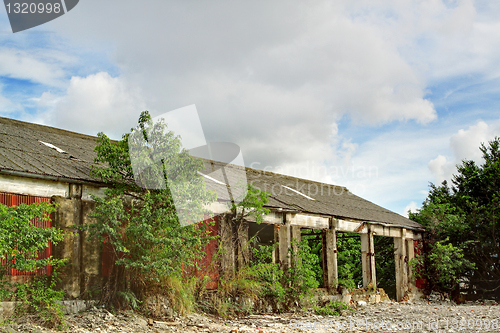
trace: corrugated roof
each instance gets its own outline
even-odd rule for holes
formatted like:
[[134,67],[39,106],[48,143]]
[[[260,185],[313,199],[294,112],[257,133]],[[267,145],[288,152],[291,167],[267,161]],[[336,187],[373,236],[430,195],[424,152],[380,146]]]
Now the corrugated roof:
[[[93,163],[95,152],[96,137],[45,126],[0,117],[0,173],[7,173],[11,171],[68,179],[78,181],[100,183],[89,176],[90,168]],[[274,208],[365,221],[416,228],[423,228],[419,224],[351,193],[344,187],[333,185],[232,165],[226,165],[219,162],[207,161],[205,173],[212,175],[214,169],[225,167],[227,177],[230,184],[235,184],[242,173],[246,173],[247,180],[259,189],[270,193],[268,206]],[[208,187],[217,191],[219,200],[229,200],[226,187],[207,178],[206,182]],[[62,153],[49,145],[62,149],[66,153]],[[226,181],[213,176],[220,182]]]
[[[37,175],[69,179],[77,181],[97,182],[88,175],[95,156],[94,148],[97,138],[95,137],[45,126],[0,117],[0,169],[4,172],[12,171],[17,172],[23,172]],[[62,153],[44,143],[56,146],[67,153]]]
[[[347,188],[341,186],[322,183],[250,168],[245,168],[247,181],[259,189],[270,193],[268,206],[274,208],[337,217],[335,218],[351,219],[397,226],[403,226],[411,228],[423,229],[422,225],[351,193]],[[216,168],[225,167],[226,174],[230,184],[237,183],[237,177],[241,176],[242,167],[215,162]],[[207,181],[207,186],[217,191],[218,197],[224,200],[228,200],[227,191],[223,191],[223,186],[218,184],[215,186]],[[210,173],[214,168],[214,162],[207,162],[205,172]],[[216,180],[223,181],[223,178]]]

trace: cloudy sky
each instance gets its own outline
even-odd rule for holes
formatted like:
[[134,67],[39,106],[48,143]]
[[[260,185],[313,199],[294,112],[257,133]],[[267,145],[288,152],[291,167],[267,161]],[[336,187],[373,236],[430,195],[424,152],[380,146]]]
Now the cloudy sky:
[[354,193],[401,214],[409,208],[419,207],[426,196],[429,182],[439,183],[453,174],[456,164],[465,158],[480,161],[478,146],[500,134],[500,115],[497,104],[500,99],[500,5],[499,1],[445,0],[246,1],[82,0],[75,8],[58,19],[32,29],[12,34],[5,9],[0,9],[0,116],[39,123],[94,135],[101,131],[116,139],[136,124],[140,111],[148,109],[154,116],[192,104],[196,105],[207,141],[232,141],[240,146],[248,166],[346,186]]

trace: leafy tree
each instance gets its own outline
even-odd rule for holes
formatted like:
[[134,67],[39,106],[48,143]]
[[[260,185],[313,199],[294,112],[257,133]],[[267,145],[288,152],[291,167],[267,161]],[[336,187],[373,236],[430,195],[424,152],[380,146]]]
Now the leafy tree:
[[[410,214],[410,218],[426,226],[429,231],[425,245],[429,254],[426,263],[430,264],[430,256],[435,252],[444,251],[444,244],[454,246],[464,257],[455,257],[454,260],[459,261],[461,269],[452,269],[457,279],[468,283],[470,293],[483,293],[500,297],[500,236],[498,232],[500,224],[500,138],[495,138],[486,145],[481,143],[481,148],[483,163],[479,165],[471,160],[463,160],[461,164],[457,166],[457,174],[453,176],[451,186],[445,181],[440,185],[430,184],[430,192],[421,209],[416,213]],[[474,269],[467,262],[474,263]]]
[[13,268],[25,272],[33,271],[44,267],[48,265],[56,266],[61,264],[63,260],[54,258],[51,256],[43,259],[38,257],[38,253],[43,251],[48,247],[50,243],[56,244],[64,238],[62,231],[53,227],[41,228],[37,227],[37,223],[45,222],[50,220],[49,214],[55,211],[55,206],[45,202],[30,205],[24,204],[10,207],[0,203],[0,256],[5,259],[1,267],[5,275],[7,269]]
[[430,246],[430,251],[423,255],[417,255],[410,265],[416,268],[416,278],[426,278],[429,290],[445,291],[452,292],[459,287],[460,278],[468,271],[472,270],[475,267],[473,263],[464,258],[463,250],[448,242],[448,238],[442,241],[437,241]]
[[[50,214],[56,211],[54,205],[44,202],[29,205],[25,204],[10,207],[0,203],[0,255],[3,259],[0,271],[0,293],[2,300],[10,299],[18,301],[20,305],[16,309],[17,314],[22,314],[27,311],[36,313],[48,326],[61,328],[64,326],[63,319],[63,310],[59,301],[64,297],[64,291],[55,289],[58,281],[56,268],[65,263],[66,259],[58,259],[51,256],[47,258],[40,258],[39,253],[44,251],[51,244],[56,245],[65,238],[62,230],[52,227],[40,228],[39,224],[50,221]],[[16,269],[23,272],[31,272],[51,265],[53,271],[51,276],[36,276],[31,280],[19,283],[9,281],[5,275],[9,269]]]
[[[196,266],[196,262],[204,256],[203,248],[213,238],[208,235],[207,223],[182,225],[180,220],[195,222],[206,220],[208,212],[204,207],[216,200],[215,193],[207,190],[203,179],[197,172],[203,169],[203,161],[192,158],[186,150],[182,148],[180,138],[168,129],[164,122],[153,122],[146,110],[139,118],[139,129],[123,135],[121,141],[113,142],[104,133],[99,133],[95,150],[97,154],[91,174],[96,178],[108,184],[104,198],[94,197],[97,206],[91,216],[96,219],[88,228],[90,238],[96,238],[110,247],[115,261],[105,289],[108,292],[102,295],[102,301],[107,304],[120,303],[120,298],[134,304],[153,292],[166,292],[169,286],[177,285],[172,279],[182,280],[183,273]],[[174,202],[173,192],[182,199]]]
[[270,210],[264,207],[268,202],[269,193],[260,190],[256,188],[251,184],[239,186],[246,186],[248,191],[243,191],[244,198],[237,198],[231,201],[231,211],[226,215],[231,225],[233,237],[233,249],[235,250],[235,254],[237,265],[237,269],[248,266],[250,258],[250,245],[247,241],[248,237],[248,220],[253,221],[259,224],[264,220],[264,216],[269,214]]

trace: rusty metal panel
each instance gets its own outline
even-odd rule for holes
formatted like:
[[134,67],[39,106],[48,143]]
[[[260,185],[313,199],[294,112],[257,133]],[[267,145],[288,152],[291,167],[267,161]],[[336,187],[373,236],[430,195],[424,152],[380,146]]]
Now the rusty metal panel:
[[[0,203],[9,206],[17,206],[23,203],[29,205],[29,204],[45,202],[50,202],[50,198],[44,197],[40,197],[8,193],[0,192]],[[7,275],[17,276],[28,275],[51,275],[52,271],[52,266],[46,266],[46,267],[29,272],[25,272],[14,269],[8,269]],[[52,244],[49,243],[49,246],[42,252],[38,253],[37,258],[40,259],[44,259],[50,257],[52,254]],[[51,221],[41,221],[36,219],[32,221],[37,227],[43,228],[47,227],[51,227]],[[0,264],[5,264],[6,260],[1,258]]]
[[[201,260],[197,260],[197,264],[199,268],[193,272],[197,277],[202,278],[207,275],[210,279],[206,286],[207,289],[217,289],[219,281],[219,263],[217,259],[218,246],[219,240],[217,239],[213,239],[208,243],[204,249],[205,255]],[[221,216],[216,216],[212,219],[205,215],[205,220],[201,223],[206,225],[212,222],[215,222],[207,228],[210,236],[217,236],[219,229],[219,217]],[[186,271],[183,273],[191,273]]]

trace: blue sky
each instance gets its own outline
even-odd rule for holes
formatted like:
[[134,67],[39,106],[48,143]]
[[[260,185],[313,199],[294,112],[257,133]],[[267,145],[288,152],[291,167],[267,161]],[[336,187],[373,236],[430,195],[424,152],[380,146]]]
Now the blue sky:
[[44,124],[94,135],[101,130],[115,138],[134,126],[141,111],[147,109],[155,116],[187,105],[196,104],[208,141],[230,141],[240,145],[247,165],[345,186],[365,198],[401,214],[410,208],[418,208],[426,196],[429,183],[450,179],[455,165],[465,158],[480,161],[479,144],[492,139],[500,133],[500,114],[497,110],[500,88],[500,6],[494,1],[399,1],[284,1],[180,2],[176,1],[82,0],[70,13],[41,26],[12,35],[5,10],[0,8],[0,116]]

